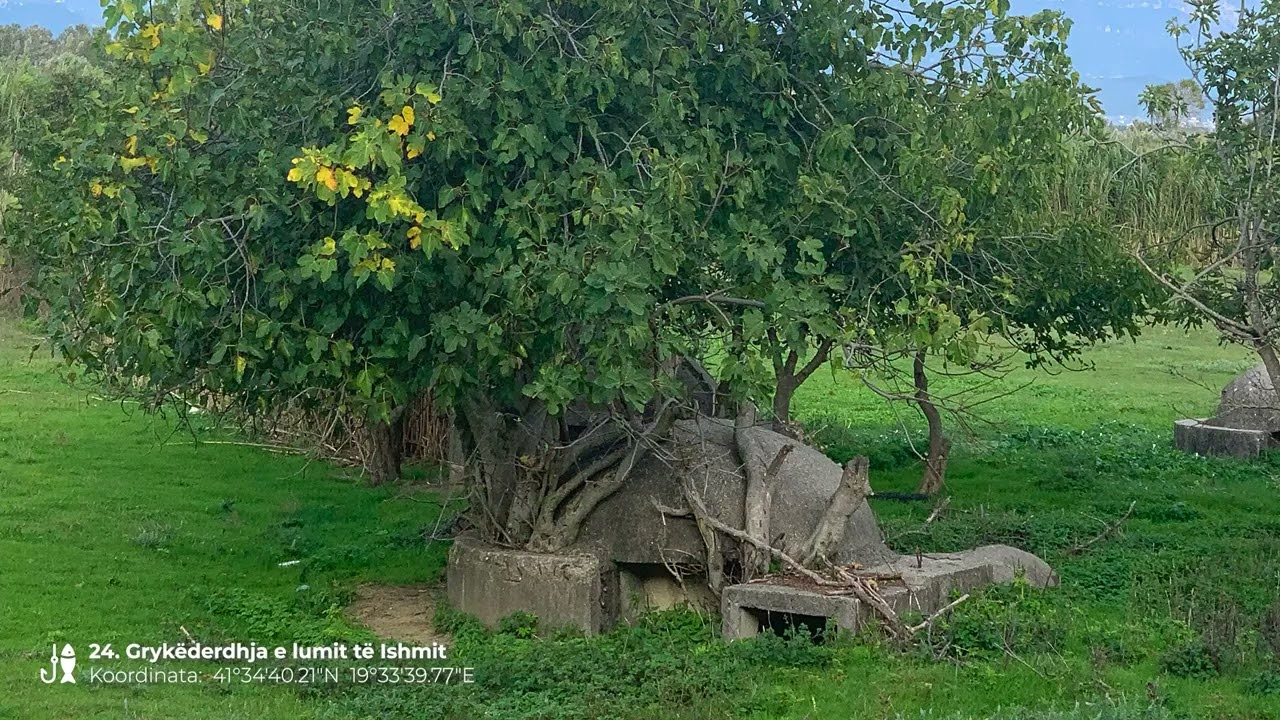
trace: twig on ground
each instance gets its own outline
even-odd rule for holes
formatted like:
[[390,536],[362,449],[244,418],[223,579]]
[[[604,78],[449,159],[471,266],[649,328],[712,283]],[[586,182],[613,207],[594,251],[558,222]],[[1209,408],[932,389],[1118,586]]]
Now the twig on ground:
[[257,443],[237,441],[215,441],[203,440],[196,443],[198,445],[217,445],[236,446],[267,450],[273,452],[284,454],[298,455],[305,454],[302,450],[295,448],[285,446],[261,443]]
[[932,511],[923,524],[929,525],[944,514],[949,507],[951,500],[950,495],[942,500]]
[[970,595],[966,593],[942,608],[935,612],[922,622],[914,626],[908,627],[908,632],[914,635],[921,630],[931,626],[937,620],[963,602],[970,598]]
[[1129,518],[1133,512],[1136,506],[1136,501],[1132,501],[1125,513],[1112,523],[1106,526],[1098,535],[1086,542],[1074,546],[1067,551],[1067,554],[1073,556],[1081,554],[1095,544],[1112,535],[1118,530],[1125,520]]

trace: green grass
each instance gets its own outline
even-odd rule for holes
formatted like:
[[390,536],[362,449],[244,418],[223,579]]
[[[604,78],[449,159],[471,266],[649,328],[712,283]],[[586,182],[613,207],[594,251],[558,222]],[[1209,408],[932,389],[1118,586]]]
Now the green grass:
[[[251,625],[258,640],[283,640],[288,636],[357,637],[364,632],[325,612],[359,581],[416,582],[438,579],[445,548],[427,548],[420,531],[434,521],[439,511],[431,498],[397,498],[397,490],[370,490],[322,465],[236,446],[197,446],[164,421],[128,413],[129,408],[95,399],[92,388],[68,386],[55,375],[56,365],[41,356],[28,360],[34,341],[10,322],[0,324],[0,689],[0,718],[288,718],[305,716],[310,708],[296,693],[252,686],[163,686],[131,687],[45,686],[37,679],[54,642],[71,642],[83,658],[89,643],[111,644],[180,642],[183,627],[199,640],[249,640],[242,632]],[[278,562],[300,559],[301,565],[280,568]]]
[[[1138,342],[1096,348],[1086,356],[1095,369],[1049,376],[1018,370],[994,390],[1031,386],[981,407],[987,421],[958,436],[949,476],[950,512],[926,528],[927,504],[875,501],[884,531],[900,551],[945,550],[1001,541],[1038,552],[1061,572],[1063,588],[1043,593],[1013,586],[979,594],[938,625],[928,644],[905,654],[864,637],[815,646],[802,636],[723,645],[715,636],[715,619],[670,612],[596,639],[542,633],[524,626],[493,634],[444,608],[439,623],[455,635],[454,658],[476,668],[476,685],[444,688],[132,687],[43,686],[37,678],[53,642],[177,642],[184,627],[199,639],[280,642],[366,637],[335,612],[358,581],[421,582],[439,578],[444,550],[421,539],[441,512],[428,496],[402,497],[403,489],[370,490],[324,466],[235,446],[194,446],[163,420],[129,416],[125,408],[93,399],[93,389],[62,384],[48,359],[27,360],[28,339],[13,324],[0,324],[0,718],[656,718],[1031,718],[1045,720],[1100,718],[1280,718],[1280,668],[1267,641],[1280,643],[1280,459],[1246,462],[1188,457],[1169,449],[1172,420],[1211,412],[1218,388],[1252,360],[1238,349],[1217,347],[1210,336],[1154,328]],[[921,423],[904,408],[892,409],[848,377],[818,376],[797,397],[797,412],[836,459],[868,454],[876,490],[912,490],[921,471],[910,445],[920,439]],[[1136,500],[1136,509],[1120,534],[1076,555],[1068,550],[1092,537]]]

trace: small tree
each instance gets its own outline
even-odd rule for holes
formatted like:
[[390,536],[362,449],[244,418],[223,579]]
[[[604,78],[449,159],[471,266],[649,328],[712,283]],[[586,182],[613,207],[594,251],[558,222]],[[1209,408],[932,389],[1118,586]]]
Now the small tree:
[[1277,247],[1276,232],[1280,197],[1280,141],[1280,2],[1266,0],[1254,8],[1243,8],[1235,29],[1217,30],[1221,7],[1219,2],[1197,3],[1193,8],[1190,27],[1173,22],[1170,28],[1199,86],[1203,88],[1213,112],[1214,128],[1209,140],[1191,148],[1221,179],[1226,208],[1222,217],[1207,224],[1213,240],[1195,267],[1185,272],[1161,268],[1149,248],[1139,254],[1148,270],[1170,290],[1185,321],[1213,323],[1225,340],[1247,346],[1258,354],[1272,383],[1280,382],[1280,355],[1276,352],[1280,332],[1280,294],[1274,272]]
[[1163,130],[1175,130],[1183,127],[1190,119],[1198,117],[1205,108],[1204,96],[1196,80],[1187,78],[1179,81],[1146,86],[1139,96],[1139,102],[1156,128]]
[[[1157,287],[1129,254],[1125,244],[1111,229],[1049,215],[1043,218],[1047,232],[1027,234],[955,254],[937,272],[940,277],[931,297],[941,311],[918,310],[929,306],[902,298],[896,304],[894,317],[886,318],[874,344],[863,343],[847,364],[858,369],[864,382],[887,400],[912,403],[925,419],[928,433],[919,495],[934,495],[942,489],[951,445],[947,417],[961,420],[979,415],[976,407],[999,396],[990,386],[1020,363],[1032,368],[1069,365],[1088,344],[1139,334],[1141,322],[1158,298]],[[950,379],[972,377],[978,380],[961,387],[935,388],[932,380],[940,376]],[[1053,222],[1067,223],[1055,231]]]

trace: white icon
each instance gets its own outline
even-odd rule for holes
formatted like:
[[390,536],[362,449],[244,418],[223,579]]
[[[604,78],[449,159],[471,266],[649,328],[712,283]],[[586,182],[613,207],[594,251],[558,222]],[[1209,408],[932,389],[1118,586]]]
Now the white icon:
[[75,652],[70,644],[65,645],[60,657],[55,643],[52,650],[49,669],[41,669],[40,675],[43,683],[52,684],[57,680],[58,668],[61,667],[62,673],[61,683],[69,683],[74,684],[76,681],[73,674],[76,663]]

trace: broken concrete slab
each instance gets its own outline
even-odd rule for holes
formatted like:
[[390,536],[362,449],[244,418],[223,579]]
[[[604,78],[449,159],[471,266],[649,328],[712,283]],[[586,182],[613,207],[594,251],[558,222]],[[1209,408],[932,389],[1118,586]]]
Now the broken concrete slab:
[[[1058,578],[1051,568],[1035,555],[1008,546],[992,545],[957,553],[897,557],[894,561],[867,569],[869,573],[901,575],[901,580],[881,582],[879,592],[889,606],[898,614],[914,611],[927,616],[946,606],[954,594],[971,592],[993,584],[1011,582],[1020,575],[1033,587],[1056,587]],[[874,617],[874,611],[851,595],[828,595],[820,588],[799,588],[765,582],[736,585],[725,589],[721,598],[722,632],[728,641],[757,635],[773,615],[829,618],[842,633],[856,631]]]
[[[692,519],[665,517],[654,507],[654,501],[669,507],[686,507],[682,482],[689,477],[715,517],[733,527],[743,527],[745,480],[735,443],[733,420],[702,419],[677,422],[666,458],[675,457],[675,462],[653,453],[635,467],[630,482],[598,507],[583,527],[579,543],[600,548],[614,561],[624,563],[701,563],[705,558],[706,547]],[[841,480],[843,469],[818,450],[761,426],[748,429],[749,444],[757,459],[767,466],[785,444],[795,445],[775,476],[771,518],[771,538],[809,536]],[[885,546],[876,519],[865,501],[853,514],[834,560],[840,563],[878,564],[894,556]]]
[[447,589],[449,601],[455,608],[475,616],[489,627],[496,627],[502,619],[518,612],[527,612],[537,617],[541,627],[573,627],[589,635],[606,631],[615,623],[619,606],[617,569],[609,559],[593,553],[549,554],[505,549],[488,545],[466,537],[456,539],[450,551],[447,569]]
[[[871,612],[857,598],[845,595],[827,595],[820,592],[766,583],[752,583],[730,586],[723,591],[721,599],[722,635],[728,642],[756,636],[769,622],[769,616],[775,614],[793,617],[826,617],[840,632],[854,632],[871,618]],[[890,606],[906,592],[903,587],[882,588],[881,593]]]
[[1057,586],[1059,578],[1049,565],[1033,554],[1005,545],[988,545],[961,552],[915,556],[899,556],[895,561],[868,568],[868,572],[900,575],[907,593],[906,608],[928,615],[946,605],[953,592],[965,593],[989,585],[1011,583],[1016,577],[1023,576],[1029,585],[1040,588]]
[[1275,447],[1278,442],[1270,431],[1225,427],[1212,424],[1212,420],[1185,419],[1174,422],[1174,447],[1185,452],[1206,456],[1236,457],[1245,459],[1259,457]]

